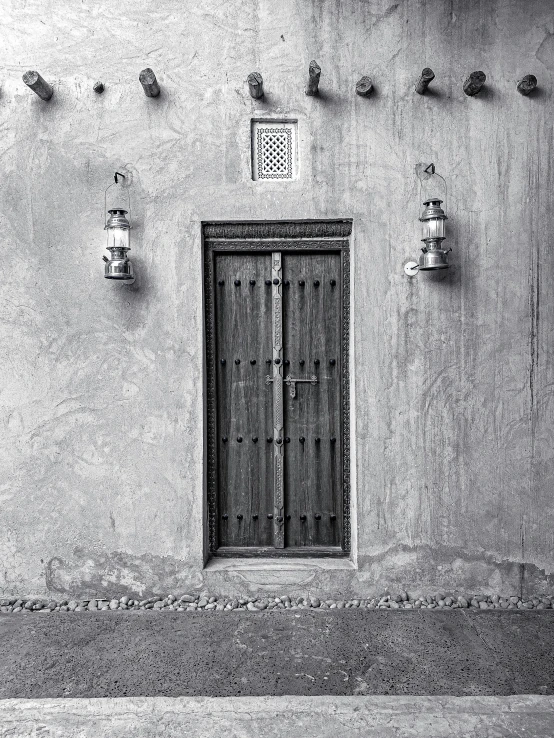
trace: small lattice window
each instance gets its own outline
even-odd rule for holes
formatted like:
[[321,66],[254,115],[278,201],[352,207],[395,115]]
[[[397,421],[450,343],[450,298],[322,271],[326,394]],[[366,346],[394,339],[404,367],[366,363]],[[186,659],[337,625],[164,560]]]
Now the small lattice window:
[[290,180],[296,177],[296,121],[253,121],[252,129],[253,173],[253,180]]

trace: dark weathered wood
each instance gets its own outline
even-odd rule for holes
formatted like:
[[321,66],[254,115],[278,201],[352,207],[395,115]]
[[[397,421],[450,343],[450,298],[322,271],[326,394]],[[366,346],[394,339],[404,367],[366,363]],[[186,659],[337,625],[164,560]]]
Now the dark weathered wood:
[[105,88],[103,83],[99,81],[98,81],[93,85],[93,89],[95,93],[99,94],[103,93]]
[[283,253],[283,278],[289,285],[284,287],[284,352],[285,358],[284,375],[303,378],[317,377],[318,384],[300,383],[296,385],[296,396],[292,399],[288,385],[284,386],[285,437],[291,438],[285,449],[285,509],[287,513],[285,547],[341,546],[342,539],[341,349],[342,308],[341,303],[341,264],[340,253]]
[[484,85],[486,80],[486,76],[484,72],[480,71],[476,71],[471,73],[464,83],[463,88],[464,93],[469,96],[475,96],[480,92]]
[[424,68],[418,81],[416,85],[415,90],[418,94],[424,94],[430,82],[434,79],[435,75],[432,69],[428,68]]
[[267,518],[274,513],[273,486],[273,460],[274,444],[266,440],[273,435],[272,386],[265,383],[266,374],[272,374],[272,365],[265,362],[272,357],[271,298],[272,288],[264,283],[271,273],[271,254],[220,253],[215,256],[214,282],[216,329],[217,421],[218,479],[218,537],[220,546],[273,546],[273,518]]
[[530,94],[537,86],[537,79],[534,75],[530,74],[522,78],[517,84],[517,89],[521,94],[526,96]]
[[139,80],[143,88],[145,95],[149,97],[157,97],[160,93],[160,88],[156,78],[155,74],[151,68],[146,68],[139,73]]
[[203,230],[206,239],[285,239],[346,238],[352,233],[352,220],[337,220],[331,221],[297,222],[293,221],[265,221],[255,222],[205,223]]
[[[286,239],[279,242],[279,252],[275,252],[276,240],[206,239],[205,290],[206,297],[208,515],[210,520],[210,551],[219,556],[343,556],[350,550],[349,408],[348,408],[348,305],[349,305],[348,240]],[[322,373],[320,384],[297,383],[295,399],[290,396],[290,386],[285,383],[282,406],[284,405],[284,548],[275,548],[279,543],[275,532],[275,372],[272,363],[274,325],[272,324],[272,302],[276,298],[271,264],[278,253],[285,265],[287,257],[296,256],[309,264],[311,258],[320,259],[310,274],[311,288],[315,291],[327,286],[318,273],[325,273],[325,261],[331,259],[332,275],[328,279],[328,293],[321,293],[311,303],[327,323],[322,336],[314,338],[311,345],[304,339],[310,332],[300,326],[302,349],[311,347],[329,349],[328,335],[336,335],[332,327],[338,321],[337,355],[319,359],[316,370],[308,374],[308,361],[298,367],[309,375]],[[298,519],[287,509],[289,490],[301,489],[308,471],[300,446],[307,450],[308,437],[304,434],[293,437],[289,429],[302,422],[304,417],[317,417],[320,426],[314,427],[320,444],[325,443],[312,457],[313,471],[307,476],[315,484],[316,496],[310,497],[322,508],[299,513]],[[238,365],[231,356],[231,374],[228,373],[229,359],[221,355],[230,349],[231,353],[246,335],[269,335],[267,362],[260,377],[263,387],[251,385],[256,373],[244,373],[242,360]],[[290,314],[293,325],[287,325],[286,294],[292,287],[292,280],[284,278],[283,375],[288,376],[292,363],[287,354],[286,334],[292,336],[306,315],[294,314],[294,302]],[[251,304],[252,310],[244,310],[245,301],[224,290],[242,290],[245,284],[240,272],[247,263],[247,271],[258,276],[248,278],[248,288],[255,292],[259,281],[263,281],[266,305]],[[251,435],[240,433],[242,441],[239,443],[233,425],[238,417],[241,424],[264,425],[267,452],[257,459],[252,457],[254,446],[259,448],[260,437],[255,445]],[[304,391],[323,390],[323,394],[311,395],[321,412],[298,405],[287,410],[286,403],[311,398]],[[306,513],[306,530],[293,529]],[[336,384],[328,386],[329,375],[336,371]],[[266,374],[273,375],[273,382],[265,383]],[[244,443],[251,442],[250,455]],[[254,526],[263,524],[260,532]]]
[[[340,547],[342,536],[341,341],[342,316],[341,301],[341,258],[339,252],[299,253],[280,253],[284,285],[274,285],[275,272],[272,267],[276,254],[254,253],[216,253],[213,286],[216,322],[217,426],[219,510],[218,517],[219,545],[225,548]],[[276,380],[289,375],[295,378],[318,377],[318,384],[297,383],[295,398],[290,397],[290,385],[284,384],[281,405],[284,418],[283,430],[276,433],[275,402]],[[278,488],[276,457],[277,448],[284,454],[284,506],[277,509],[275,495]],[[275,353],[275,325],[272,303],[282,295],[282,351]],[[275,516],[280,514],[285,518],[278,527]],[[284,441],[276,445],[277,433]],[[266,374],[274,380],[266,385]],[[276,372],[277,366],[282,366],[282,373]],[[282,362],[275,366],[275,356]]]
[[347,556],[349,552],[338,546],[327,547],[322,545],[321,547],[292,547],[279,549],[264,547],[220,547],[217,551],[217,556],[225,558],[249,557],[297,558],[325,558],[330,557],[335,558]]
[[48,101],[52,96],[54,91],[52,86],[47,82],[43,78],[37,71],[29,70],[23,74],[22,78],[25,84],[39,96],[43,100]]
[[253,72],[249,74],[247,79],[249,87],[249,91],[252,98],[257,99],[261,98],[264,94],[263,85],[263,80],[262,75],[258,72]]
[[321,69],[315,60],[311,60],[309,67],[309,75],[307,87],[306,91],[306,95],[311,96],[316,96],[318,93],[318,89],[320,78],[321,73]]
[[368,76],[364,76],[356,83],[356,92],[359,96],[368,97],[373,90],[373,84],[371,78]]

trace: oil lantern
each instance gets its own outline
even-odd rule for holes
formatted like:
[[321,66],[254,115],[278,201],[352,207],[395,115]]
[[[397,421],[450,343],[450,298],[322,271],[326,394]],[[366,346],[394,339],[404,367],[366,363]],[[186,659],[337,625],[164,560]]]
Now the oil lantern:
[[[430,271],[449,268],[447,255],[452,249],[444,249],[442,243],[445,239],[445,223],[447,216],[441,205],[443,201],[438,197],[430,197],[423,203],[424,208],[419,219],[422,225],[422,239],[423,243],[422,252],[419,258],[419,262],[411,261],[405,265],[404,270],[407,275],[414,276],[420,271]],[[434,176],[438,177],[443,181],[446,193],[446,184],[441,176],[435,172],[435,164],[431,164],[421,171],[421,175]]]
[[445,238],[445,220],[448,218],[441,207],[442,200],[435,198],[430,198],[423,203],[425,207],[419,220],[422,222],[422,233],[424,245],[422,248],[422,253],[419,258],[419,269],[428,271],[438,269],[442,269],[450,267],[447,261],[447,251],[442,248],[442,242]]
[[[126,216],[130,210],[130,197],[128,194],[129,204],[129,211],[119,207],[108,210],[109,216],[106,221],[105,228],[107,235],[107,249],[110,253],[110,257],[102,256],[105,263],[104,278],[118,280],[125,284],[132,284],[135,280],[132,264],[127,255],[130,248],[130,223]],[[118,177],[126,178],[117,171],[114,176],[114,184],[118,184]],[[106,193],[113,184],[106,189]]]

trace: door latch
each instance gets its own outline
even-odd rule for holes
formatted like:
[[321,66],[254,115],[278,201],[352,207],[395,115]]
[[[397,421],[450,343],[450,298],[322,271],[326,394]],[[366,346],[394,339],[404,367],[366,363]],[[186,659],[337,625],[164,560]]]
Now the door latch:
[[[315,386],[318,382],[318,379],[316,375],[312,375],[311,378],[293,378],[289,375],[282,381],[290,387],[290,397],[292,398],[296,397],[296,383],[309,383]],[[268,385],[274,381],[270,375],[266,375],[265,383]]]
[[318,382],[318,379],[316,375],[312,375],[310,379],[297,378],[293,378],[289,375],[284,379],[284,383],[290,387],[290,397],[293,398],[296,396],[296,383],[309,383],[315,386]]

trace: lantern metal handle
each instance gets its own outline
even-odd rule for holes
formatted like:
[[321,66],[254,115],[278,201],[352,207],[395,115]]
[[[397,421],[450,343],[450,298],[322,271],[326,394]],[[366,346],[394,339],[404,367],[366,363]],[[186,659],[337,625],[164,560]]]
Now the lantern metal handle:
[[[116,171],[114,174],[114,182],[109,185],[105,190],[104,209],[104,223],[108,222],[107,221],[107,193],[109,189],[115,185],[119,184],[118,177],[126,179],[125,175]],[[130,192],[128,188],[127,190],[128,202],[129,226],[131,229],[131,213]]]
[[[444,185],[444,202],[445,206],[444,209],[448,214],[448,200],[447,202],[448,195],[447,184],[445,179],[439,174],[436,171],[434,163],[430,163],[423,171],[427,174],[438,177],[443,181]],[[421,202],[421,190],[422,186],[421,184],[422,180],[419,177],[419,198]]]

